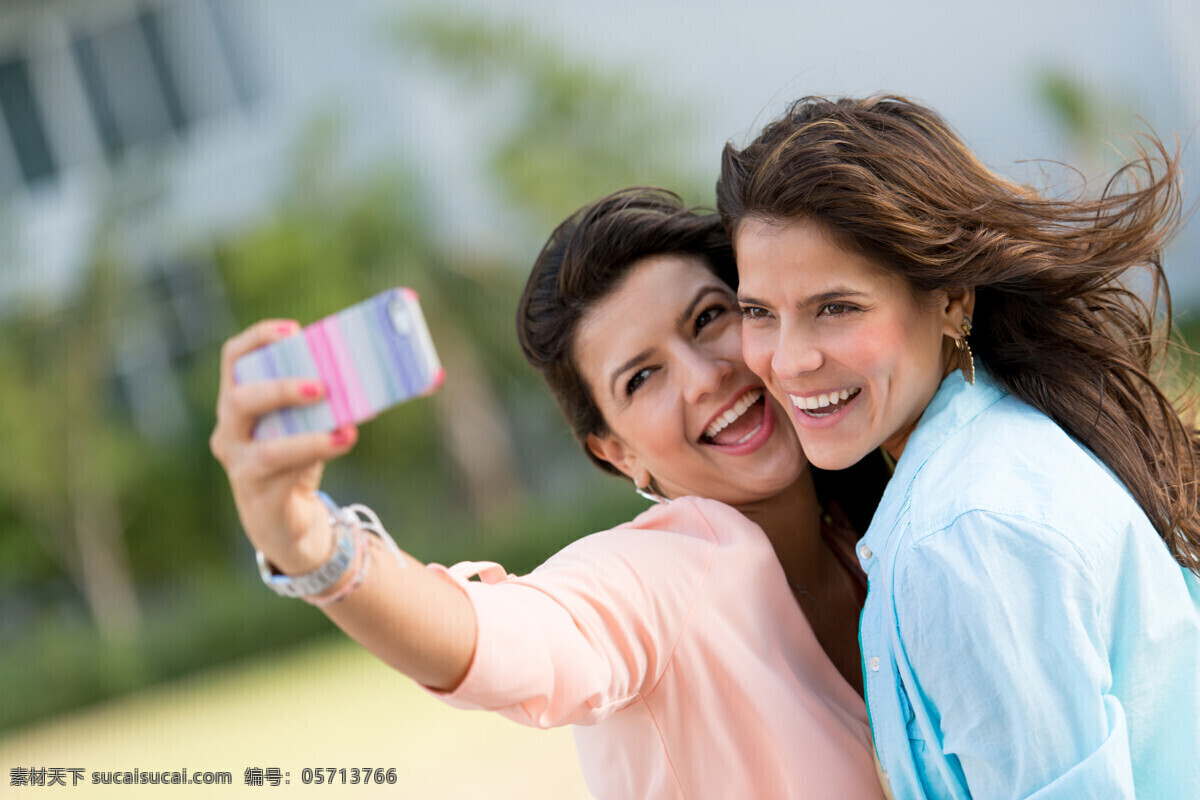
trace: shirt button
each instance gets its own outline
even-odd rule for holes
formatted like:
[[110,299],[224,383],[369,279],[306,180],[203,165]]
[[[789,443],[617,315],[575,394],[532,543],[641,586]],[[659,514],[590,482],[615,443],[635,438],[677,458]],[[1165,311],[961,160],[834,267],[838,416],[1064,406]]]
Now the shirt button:
[[880,659],[877,657],[872,657],[870,660],[870,667],[872,671],[879,671]]
[[863,545],[860,550],[861,557],[865,560],[869,560],[873,554],[871,550],[867,545]]

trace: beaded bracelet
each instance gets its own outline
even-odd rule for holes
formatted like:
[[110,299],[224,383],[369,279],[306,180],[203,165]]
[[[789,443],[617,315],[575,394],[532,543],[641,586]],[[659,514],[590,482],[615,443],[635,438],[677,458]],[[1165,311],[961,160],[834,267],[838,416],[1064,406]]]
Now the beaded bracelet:
[[[291,577],[278,573],[261,552],[255,552],[263,582],[283,596],[300,598],[316,606],[323,607],[340,601],[358,588],[366,577],[370,563],[370,546],[365,534],[370,533],[380,539],[402,568],[407,566],[404,556],[373,510],[360,504],[339,508],[326,493],[318,490],[317,495],[329,511],[329,522],[334,534],[335,549],[328,560],[303,576]],[[352,568],[354,577],[337,590],[326,595]],[[365,522],[359,520],[360,515],[365,517]]]
[[[355,571],[353,579],[332,594],[314,597],[302,598],[315,606],[324,607],[339,602],[352,593],[361,585],[367,574],[371,557],[370,546],[364,534],[371,533],[380,539],[402,568],[406,568],[407,564],[402,553],[373,510],[363,504],[354,504],[337,509],[335,517],[339,526],[348,526],[353,530],[356,554],[354,566]],[[329,505],[336,508],[332,501],[322,492],[322,498]],[[365,523],[358,518],[360,514],[367,518]]]

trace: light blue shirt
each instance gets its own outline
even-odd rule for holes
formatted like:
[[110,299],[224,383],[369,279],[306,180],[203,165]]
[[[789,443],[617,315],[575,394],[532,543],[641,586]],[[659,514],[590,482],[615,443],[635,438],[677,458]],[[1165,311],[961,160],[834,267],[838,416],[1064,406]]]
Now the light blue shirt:
[[896,798],[1144,798],[1162,800],[1200,797],[1200,579],[1177,563],[1131,496],[1109,470],[1046,416],[1012,396],[980,369],[975,385],[967,385],[957,371],[946,378],[909,440],[857,555],[871,582],[860,629],[867,703],[879,757]]

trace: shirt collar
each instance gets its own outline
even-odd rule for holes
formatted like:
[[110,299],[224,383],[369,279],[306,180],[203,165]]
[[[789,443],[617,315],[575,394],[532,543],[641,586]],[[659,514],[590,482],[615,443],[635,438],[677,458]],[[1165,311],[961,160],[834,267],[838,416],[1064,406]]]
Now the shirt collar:
[[957,369],[945,377],[908,439],[871,524],[857,548],[866,570],[867,553],[882,552],[900,507],[907,497],[909,485],[932,454],[952,435],[989,407],[1008,393],[984,368],[977,367],[975,384],[968,384]]

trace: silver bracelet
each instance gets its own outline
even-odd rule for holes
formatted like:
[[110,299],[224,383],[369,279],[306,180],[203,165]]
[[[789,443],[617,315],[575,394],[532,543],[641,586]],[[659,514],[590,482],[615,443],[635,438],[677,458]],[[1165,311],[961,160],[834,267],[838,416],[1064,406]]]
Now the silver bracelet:
[[[406,559],[373,510],[364,505],[355,504],[341,508],[324,492],[318,490],[317,494],[329,512],[329,524],[335,533],[336,541],[334,552],[326,562],[304,575],[293,577],[276,572],[261,551],[255,551],[261,577],[268,587],[284,597],[300,598],[319,606],[324,606],[340,600],[357,589],[365,577],[370,564],[370,549],[362,533],[369,533],[377,536],[403,569],[407,564]],[[349,569],[357,563],[356,574],[351,583],[331,597],[322,597],[338,583]],[[360,561],[358,551],[360,546],[364,549]]]
[[308,598],[326,593],[336,585],[355,561],[357,550],[357,537],[353,521],[355,517],[349,509],[341,509],[323,492],[317,492],[318,496],[329,511],[329,523],[335,535],[335,546],[332,555],[322,564],[308,573],[298,576],[287,576],[276,571],[261,551],[256,551],[256,559],[260,575],[266,585],[281,596],[293,598]]

